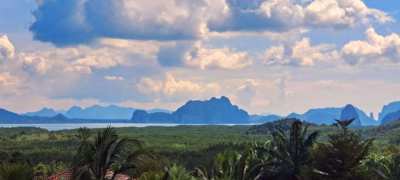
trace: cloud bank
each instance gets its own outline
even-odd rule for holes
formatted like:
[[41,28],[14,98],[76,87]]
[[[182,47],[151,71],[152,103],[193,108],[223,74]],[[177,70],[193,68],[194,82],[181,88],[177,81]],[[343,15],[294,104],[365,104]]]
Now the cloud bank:
[[342,55],[346,62],[352,65],[370,63],[377,63],[379,62],[383,64],[386,63],[400,63],[400,35],[393,33],[387,36],[381,35],[376,32],[374,28],[368,28],[365,33],[366,40],[362,40],[352,41],[349,42],[341,49]]
[[229,48],[211,48],[205,47],[200,41],[195,43],[176,43],[172,45],[168,45],[160,48],[157,56],[160,64],[166,66],[184,66],[192,68],[204,70],[207,69],[216,69],[235,70],[244,68],[249,66],[252,64],[252,60],[248,53],[234,50]]
[[35,39],[46,42],[50,42],[58,46],[72,45],[91,42],[96,39],[107,37],[113,38],[163,41],[168,40],[192,40],[204,37],[211,31],[221,32],[236,31],[286,31],[296,28],[318,27],[331,28],[339,28],[374,22],[385,23],[393,20],[385,12],[367,7],[361,0],[315,0],[305,3],[292,0],[251,0],[247,1],[231,0],[174,0],[156,1],[138,0],[134,1],[126,0],[105,0],[101,1],[93,0],[42,0],[34,12],[35,21],[30,28],[34,35]]
[[219,92],[220,88],[219,84],[209,83],[201,83],[195,82],[188,80],[178,80],[174,75],[170,73],[166,73],[164,78],[160,80],[150,78],[146,77],[140,79],[136,86],[136,90],[140,93],[152,99],[152,101],[162,101],[179,100],[183,100],[202,97],[208,97],[204,94],[208,94],[212,96]]
[[312,45],[309,38],[304,38],[301,40],[297,41],[292,44],[286,45],[280,45],[271,47],[266,50],[262,58],[264,64],[269,65],[278,65],[299,66],[312,66],[318,63],[330,63],[334,60],[338,59],[338,54],[336,50],[331,45],[325,44],[316,45]]

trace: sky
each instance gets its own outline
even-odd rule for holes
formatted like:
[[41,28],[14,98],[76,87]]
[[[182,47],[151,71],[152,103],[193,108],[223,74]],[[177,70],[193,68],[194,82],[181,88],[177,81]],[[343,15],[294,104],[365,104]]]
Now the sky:
[[85,107],[97,104],[102,105],[112,104],[144,109],[157,108],[175,109],[190,99],[208,99],[215,96],[227,96],[234,103],[251,113],[265,113],[287,114],[291,112],[303,112],[311,108],[322,107],[340,107],[350,103],[368,112],[378,113],[383,105],[400,99],[400,22],[400,1],[396,0],[203,0],[162,0],[158,1],[134,0],[1,0],[0,5],[0,107],[19,112],[35,111],[43,107],[66,109],[75,105]]

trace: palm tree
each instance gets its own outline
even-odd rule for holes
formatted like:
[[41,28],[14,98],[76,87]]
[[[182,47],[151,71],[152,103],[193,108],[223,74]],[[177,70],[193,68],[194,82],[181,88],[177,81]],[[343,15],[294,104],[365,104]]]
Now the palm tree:
[[371,139],[366,140],[362,140],[360,136],[351,131],[349,131],[348,126],[352,123],[353,119],[348,120],[338,121],[339,128],[341,128],[340,132],[329,136],[328,144],[319,144],[319,145],[314,154],[315,158],[314,165],[317,169],[315,171],[320,179],[339,179],[343,180],[358,179],[363,179],[363,178],[360,172],[361,171],[360,167],[363,160],[368,156],[373,140]]
[[262,158],[257,158],[255,148],[250,148],[243,153],[239,153],[235,151],[226,151],[217,155],[214,161],[214,163],[211,169],[207,170],[204,168],[197,168],[196,171],[197,176],[204,180],[251,180],[255,179],[259,172],[252,168],[259,167],[256,165],[261,164]]
[[165,174],[163,178],[161,179],[166,180],[195,180],[195,177],[194,177],[184,168],[175,164],[173,165],[167,169]]
[[83,127],[81,128],[79,128],[77,132],[79,133],[76,136],[80,142],[85,142],[90,138],[91,134],[91,132],[89,128]]
[[[83,179],[104,180],[108,171],[113,170],[114,172],[111,179],[114,179],[116,174],[128,171],[137,167],[132,160],[143,153],[142,152],[141,143],[136,140],[132,140],[124,138],[119,138],[115,131],[110,127],[98,132],[94,140],[90,142],[88,134],[90,134],[87,129],[83,129],[79,130],[80,145],[74,160],[74,175],[76,179]],[[138,150],[132,152],[127,148],[137,147]]]
[[273,158],[271,163],[266,165],[260,173],[260,179],[274,179],[297,180],[302,179],[302,174],[304,170],[306,170],[311,163],[311,150],[319,135],[319,132],[315,131],[308,135],[308,126],[303,127],[303,123],[299,120],[295,120],[291,126],[289,134],[280,129],[272,134],[272,142],[270,152],[270,156]]
[[275,179],[296,180],[301,179],[301,174],[306,166],[311,165],[311,149],[317,138],[320,133],[314,132],[308,135],[308,126],[304,127],[302,122],[298,120],[295,120],[290,127],[289,134],[285,133],[281,128],[272,134],[272,141],[261,145],[255,144],[244,153],[231,152],[227,152],[220,154],[216,157],[213,169],[210,171],[198,170],[197,172],[202,179],[207,180],[250,180]]
[[192,174],[183,167],[175,164],[172,165],[168,167],[165,167],[163,171],[149,171],[142,174],[139,179],[142,180],[197,180]]

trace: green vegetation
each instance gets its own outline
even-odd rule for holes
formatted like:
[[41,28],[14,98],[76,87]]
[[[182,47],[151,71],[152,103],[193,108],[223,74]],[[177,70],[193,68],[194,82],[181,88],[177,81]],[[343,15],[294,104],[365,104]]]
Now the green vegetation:
[[[394,123],[378,127],[368,127],[357,129],[348,129],[349,121],[339,121],[336,126],[319,126],[300,122],[293,119],[289,119],[257,126],[188,126],[166,127],[86,129],[58,131],[51,132],[46,130],[35,128],[0,128],[0,180],[17,179],[31,179],[35,176],[45,177],[68,170],[72,171],[76,179],[94,179],[98,180],[111,179],[118,173],[145,180],[241,180],[264,179],[314,180],[325,179],[331,180],[370,179],[400,179],[400,123]],[[108,176],[109,171],[115,172]]]

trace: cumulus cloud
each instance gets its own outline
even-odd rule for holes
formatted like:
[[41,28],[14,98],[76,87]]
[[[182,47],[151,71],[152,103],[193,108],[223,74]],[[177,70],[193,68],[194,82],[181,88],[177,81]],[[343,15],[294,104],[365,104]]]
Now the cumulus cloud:
[[40,3],[34,13],[35,20],[30,29],[33,33],[35,38],[41,41],[50,42],[59,46],[86,43],[96,39],[106,37],[127,39],[150,40],[190,40],[202,38],[210,32],[253,31],[288,31],[295,28],[316,27],[339,28],[353,26],[357,24],[367,24],[371,22],[378,22],[383,23],[392,21],[392,18],[382,11],[368,7],[360,0],[313,0],[307,3],[291,0],[251,0],[247,1],[229,0],[174,0],[150,2],[145,0],[121,0],[117,1],[111,0],[98,1],[94,0],[72,0],[68,1],[54,0],[45,0]]
[[394,20],[384,12],[376,9],[369,8],[365,5],[363,1],[359,0],[313,0],[305,9],[306,24],[315,26],[330,27],[343,27],[352,26],[358,23],[362,23],[367,24],[372,20],[380,23],[384,23],[389,22]]
[[[109,39],[102,39],[94,46],[88,46],[82,45],[71,47],[59,48],[51,46],[32,50],[20,50],[9,60],[0,63],[0,73],[5,72],[11,72],[8,74],[1,74],[0,96],[13,95],[28,95],[60,99],[61,98],[70,98],[74,99],[95,98],[107,101],[118,101],[122,99],[132,98],[136,98],[137,93],[132,93],[131,80],[147,74],[153,74],[159,72],[158,66],[155,54],[157,54],[159,43],[151,41],[137,41]],[[124,83],[118,83],[118,88],[115,90],[109,85],[116,84],[110,81],[121,81],[122,77],[117,76],[114,74],[120,74],[130,78]]]
[[270,30],[279,30],[286,29],[298,26],[302,24],[304,17],[303,7],[288,0],[276,0],[268,1],[254,0],[248,1],[226,0],[230,11],[228,16],[224,17],[226,19],[222,22],[213,24],[210,24],[210,29],[216,31],[249,31],[253,30],[257,31]]
[[31,73],[41,75],[45,75],[52,72],[76,72],[80,73],[89,74],[95,69],[104,69],[114,67],[123,64],[126,60],[123,55],[119,54],[108,49],[92,49],[84,47],[79,47],[75,48],[53,49],[44,51],[34,52],[29,53],[25,52],[18,54],[17,61],[21,63],[22,67],[27,71]]
[[283,45],[273,46],[267,49],[264,54],[262,58],[264,64],[269,65],[281,65],[302,66],[312,66],[319,62],[328,62],[334,60],[338,58],[338,54],[331,45],[324,44],[318,45],[313,46],[310,42],[310,38],[303,38],[302,40],[294,42],[293,44],[287,45]]
[[211,68],[220,69],[231,69],[229,70],[237,69],[241,69],[246,67],[252,64],[251,58],[249,56],[246,52],[238,52],[228,48],[204,48],[200,43],[192,49],[186,57],[184,61],[187,65],[191,67],[195,67],[201,69],[207,69]]
[[258,0],[247,1],[227,0],[230,8],[230,14],[223,23],[217,24],[210,26],[210,28],[217,31],[254,30],[286,30],[301,27],[317,27],[340,28],[349,27],[358,24],[367,24],[371,22],[385,23],[394,20],[384,12],[373,8],[369,8],[360,0],[312,0],[307,3],[302,3],[298,1],[288,0],[270,0],[266,1]]
[[14,46],[11,42],[6,35],[1,35],[0,38],[0,59],[10,59],[14,57],[15,55],[15,48]]
[[[127,66],[125,67],[133,66],[137,64],[149,63],[151,64],[153,59],[155,64],[155,55],[159,48],[147,43],[126,43],[133,46],[125,47],[117,46],[117,44],[101,44],[106,42],[101,42],[98,47],[79,46],[64,48],[51,48],[38,51],[28,52],[21,52],[15,55],[15,64],[19,65],[21,68],[30,73],[40,75],[45,75],[51,73],[59,73],[63,72],[68,73],[74,72],[75,73],[89,74],[96,70],[107,69],[122,66]],[[148,50],[142,50],[146,48]]]
[[378,34],[373,28],[368,28],[365,33],[366,40],[362,41],[363,40],[352,41],[345,44],[341,51],[342,56],[344,60],[348,63],[352,65],[363,63],[378,62],[386,63],[389,62],[396,63],[400,62],[400,35],[393,33],[386,36]]
[[107,0],[101,1],[89,0],[53,1],[47,0],[39,4],[37,9],[34,11],[35,21],[30,28],[34,33],[34,37],[39,40],[51,42],[57,45],[66,45],[87,42],[99,37],[109,37],[135,39],[169,40],[186,39],[195,39],[207,32],[207,21],[220,16],[218,15],[224,12],[224,3],[220,0],[182,0],[160,1],[152,2],[144,0],[139,0],[135,1],[125,0],[116,1],[112,0]]
[[150,78],[143,78],[137,83],[136,87],[137,91],[143,94],[156,99],[162,99],[166,100],[177,99],[184,99],[197,97],[201,96],[205,94],[214,93],[218,92],[220,88],[218,84],[210,83],[199,83],[188,80],[178,80],[171,74],[168,72],[162,80],[158,80]]
[[166,46],[161,48],[158,54],[158,59],[161,65],[172,66],[185,66],[203,70],[206,69],[224,69],[228,70],[241,69],[247,67],[252,64],[252,60],[249,55],[245,52],[239,52],[229,48],[209,48],[205,47],[202,43],[198,42],[193,44],[187,43],[180,43],[173,45]]

